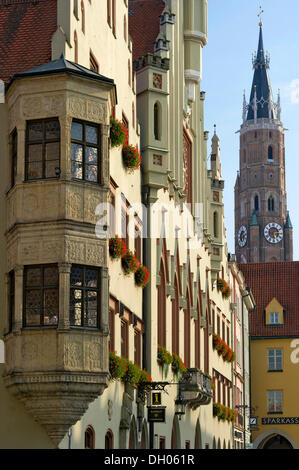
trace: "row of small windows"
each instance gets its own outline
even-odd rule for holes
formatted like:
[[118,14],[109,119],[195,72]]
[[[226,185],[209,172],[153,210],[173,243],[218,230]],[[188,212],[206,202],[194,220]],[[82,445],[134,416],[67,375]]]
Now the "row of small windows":
[[[85,431],[84,438],[84,448],[87,449],[95,449],[95,432],[92,426],[89,425],[86,429]],[[109,450],[114,448],[114,439],[113,432],[109,429],[106,434],[105,437],[105,450]]]

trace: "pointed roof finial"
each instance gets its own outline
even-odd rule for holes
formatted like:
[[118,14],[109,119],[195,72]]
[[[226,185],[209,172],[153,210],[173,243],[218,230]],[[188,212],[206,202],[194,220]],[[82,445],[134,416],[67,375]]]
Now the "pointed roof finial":
[[214,135],[216,135],[216,124],[214,124]]
[[263,11],[261,6],[259,6],[260,10],[259,14],[257,15],[260,19],[259,26],[261,27],[263,26],[262,19],[262,14],[264,13],[264,9]]

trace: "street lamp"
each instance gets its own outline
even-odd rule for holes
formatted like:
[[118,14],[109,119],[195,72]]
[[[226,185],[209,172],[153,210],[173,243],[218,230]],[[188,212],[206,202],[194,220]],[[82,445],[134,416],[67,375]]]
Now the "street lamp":
[[179,416],[179,420],[181,420],[181,416],[186,414],[185,413],[186,404],[181,395],[181,392],[179,392],[179,396],[178,397],[176,401],[175,399],[175,415]]

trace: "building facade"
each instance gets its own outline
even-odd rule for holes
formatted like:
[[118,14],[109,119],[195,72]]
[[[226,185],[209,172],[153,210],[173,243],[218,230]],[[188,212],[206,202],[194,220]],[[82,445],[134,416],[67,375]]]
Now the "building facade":
[[[1,140],[0,216],[1,220],[0,248],[3,261],[0,268],[1,338],[5,344],[5,364],[0,364],[1,447],[6,448],[203,448],[233,448],[233,353],[234,337],[229,265],[227,260],[219,140],[215,131],[212,141],[211,168],[207,167],[208,133],[204,127],[204,92],[201,88],[203,46],[207,43],[207,0],[142,2],[122,0],[69,0],[6,2],[0,6],[0,17],[7,60],[1,71],[1,78],[6,82],[5,103],[0,104]],[[155,406],[154,399],[161,400],[166,422],[149,424],[148,405]],[[123,146],[113,146],[111,116],[125,129],[126,139]],[[163,383],[160,398],[141,384],[141,378]],[[147,269],[151,279],[145,288],[133,272],[141,267]],[[134,158],[141,152],[143,163],[130,166],[124,155],[129,144]],[[37,22],[39,26],[31,35],[32,53],[28,53],[29,26]],[[127,259],[120,258],[115,246],[126,251]]]
[[244,93],[243,108],[243,122],[240,129],[240,159],[239,170],[235,186],[235,249],[238,262],[244,263],[249,262],[288,261],[293,260],[293,241],[292,226],[287,206],[285,170],[285,153],[284,130],[281,118],[280,96],[279,91],[277,100],[274,104],[268,71],[270,60],[264,48],[262,29],[262,23],[260,23],[259,39],[257,52],[253,58],[254,75],[249,103],[247,104]]
[[260,449],[298,449],[299,443],[298,426],[298,408],[297,404],[298,386],[296,379],[298,375],[298,274],[299,262],[285,262],[283,263],[257,263],[242,265],[242,271],[248,284],[250,284],[256,301],[256,308],[250,315],[251,371],[251,409],[252,417],[256,418],[256,422],[252,428],[253,442],[253,448]]

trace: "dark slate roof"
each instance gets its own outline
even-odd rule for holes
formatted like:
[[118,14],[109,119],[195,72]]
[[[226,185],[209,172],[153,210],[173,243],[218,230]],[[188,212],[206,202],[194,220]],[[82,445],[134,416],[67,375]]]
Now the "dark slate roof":
[[[272,99],[272,94],[270,82],[268,72],[269,64],[269,60],[264,51],[262,28],[260,25],[259,39],[258,48],[256,56],[253,61],[254,73],[250,98],[250,103],[247,116],[247,120],[254,120],[254,115],[253,102],[255,90],[256,88],[257,102],[257,118],[269,118],[269,112],[268,103],[270,96]],[[272,108],[271,118],[275,118],[274,117]]]
[[60,58],[60,59],[48,62],[33,69],[23,72],[14,75],[9,85],[15,80],[20,78],[24,78],[38,76],[45,76],[53,74],[67,73],[80,76],[91,79],[100,81],[109,84],[114,85],[114,80],[106,77],[95,72],[83,66],[73,62],[66,60],[63,55]]

